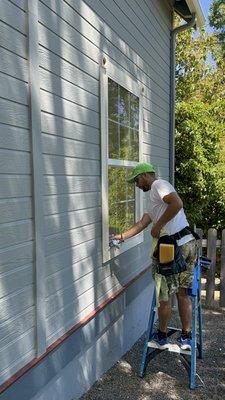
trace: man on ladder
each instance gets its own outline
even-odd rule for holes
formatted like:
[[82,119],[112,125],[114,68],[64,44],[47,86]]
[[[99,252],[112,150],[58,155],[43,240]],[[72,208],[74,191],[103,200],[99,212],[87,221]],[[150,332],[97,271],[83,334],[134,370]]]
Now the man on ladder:
[[187,290],[192,286],[193,272],[196,261],[197,253],[197,247],[196,234],[190,228],[185,215],[182,201],[172,185],[164,179],[157,179],[154,168],[151,164],[145,163],[139,163],[133,170],[127,182],[135,183],[138,188],[144,192],[149,192],[149,207],[148,212],[143,215],[140,221],[137,222],[131,227],[120,235],[115,235],[114,240],[123,241],[139,233],[152,223],[151,234],[153,238],[153,244],[156,244],[159,238],[167,236],[172,240],[181,252],[182,262],[180,271],[175,273],[172,271],[164,275],[161,269],[157,250],[153,253],[152,262],[152,274],[155,281],[156,291],[156,300],[158,307],[158,329],[154,334],[152,338],[158,349],[162,350],[169,347],[169,339],[167,335],[167,330],[168,324],[171,314],[171,295],[176,292],[178,303],[178,308],[182,326],[181,334],[178,340],[182,350],[191,350],[191,332],[192,310],[192,303]]

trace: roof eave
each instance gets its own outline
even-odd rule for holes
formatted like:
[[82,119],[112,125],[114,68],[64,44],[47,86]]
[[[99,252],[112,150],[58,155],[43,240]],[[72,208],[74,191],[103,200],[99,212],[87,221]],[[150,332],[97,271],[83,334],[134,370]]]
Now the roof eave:
[[199,0],[186,0],[187,5],[191,13],[195,12],[196,14],[196,24],[198,28],[204,25],[205,25],[205,17],[199,2]]
[[173,0],[173,6],[176,13],[182,17],[185,21],[189,22],[192,18],[193,13],[195,13],[196,17],[196,27],[198,28],[204,25],[205,23],[205,18],[202,9],[200,5],[199,0]]

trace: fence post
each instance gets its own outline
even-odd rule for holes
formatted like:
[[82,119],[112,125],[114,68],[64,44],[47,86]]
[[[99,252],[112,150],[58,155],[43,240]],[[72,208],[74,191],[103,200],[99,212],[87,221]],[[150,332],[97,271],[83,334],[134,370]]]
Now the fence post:
[[200,228],[196,228],[196,232],[199,236],[200,238],[199,245],[200,253],[200,257],[202,254],[202,244],[203,234],[203,230]]
[[207,274],[206,291],[206,306],[209,306],[208,307],[212,304],[214,299],[215,281],[216,258],[216,246],[217,234],[217,230],[213,228],[208,229],[207,248],[207,255],[211,260],[211,265],[210,269]]
[[221,264],[220,281],[220,305],[221,307],[225,307],[225,228],[222,232],[221,245]]

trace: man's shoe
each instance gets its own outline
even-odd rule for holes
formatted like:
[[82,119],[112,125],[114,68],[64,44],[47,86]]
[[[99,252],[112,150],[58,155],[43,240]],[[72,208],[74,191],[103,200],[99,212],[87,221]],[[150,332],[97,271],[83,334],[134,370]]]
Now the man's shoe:
[[169,348],[169,341],[167,336],[165,337],[160,338],[159,334],[158,332],[154,332],[153,337],[152,335],[151,341],[155,342],[157,345],[158,349],[163,350]]
[[191,338],[185,337],[180,336],[178,339],[177,339],[180,345],[181,350],[191,350]]

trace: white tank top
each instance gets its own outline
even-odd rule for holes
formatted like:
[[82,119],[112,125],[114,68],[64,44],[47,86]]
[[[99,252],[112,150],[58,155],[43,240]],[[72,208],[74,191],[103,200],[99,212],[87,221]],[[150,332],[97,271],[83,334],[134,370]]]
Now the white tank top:
[[[154,225],[158,221],[162,214],[164,213],[168,206],[168,204],[163,201],[163,197],[171,193],[176,192],[173,186],[168,182],[162,179],[156,179],[153,183],[151,187],[150,194],[150,199],[148,211],[150,217]],[[186,216],[184,212],[183,207],[162,229],[159,236],[167,235],[171,235],[176,233],[183,229],[184,227],[189,226]],[[178,245],[186,244],[189,241],[194,239],[193,235],[191,234],[185,236],[177,241]]]

